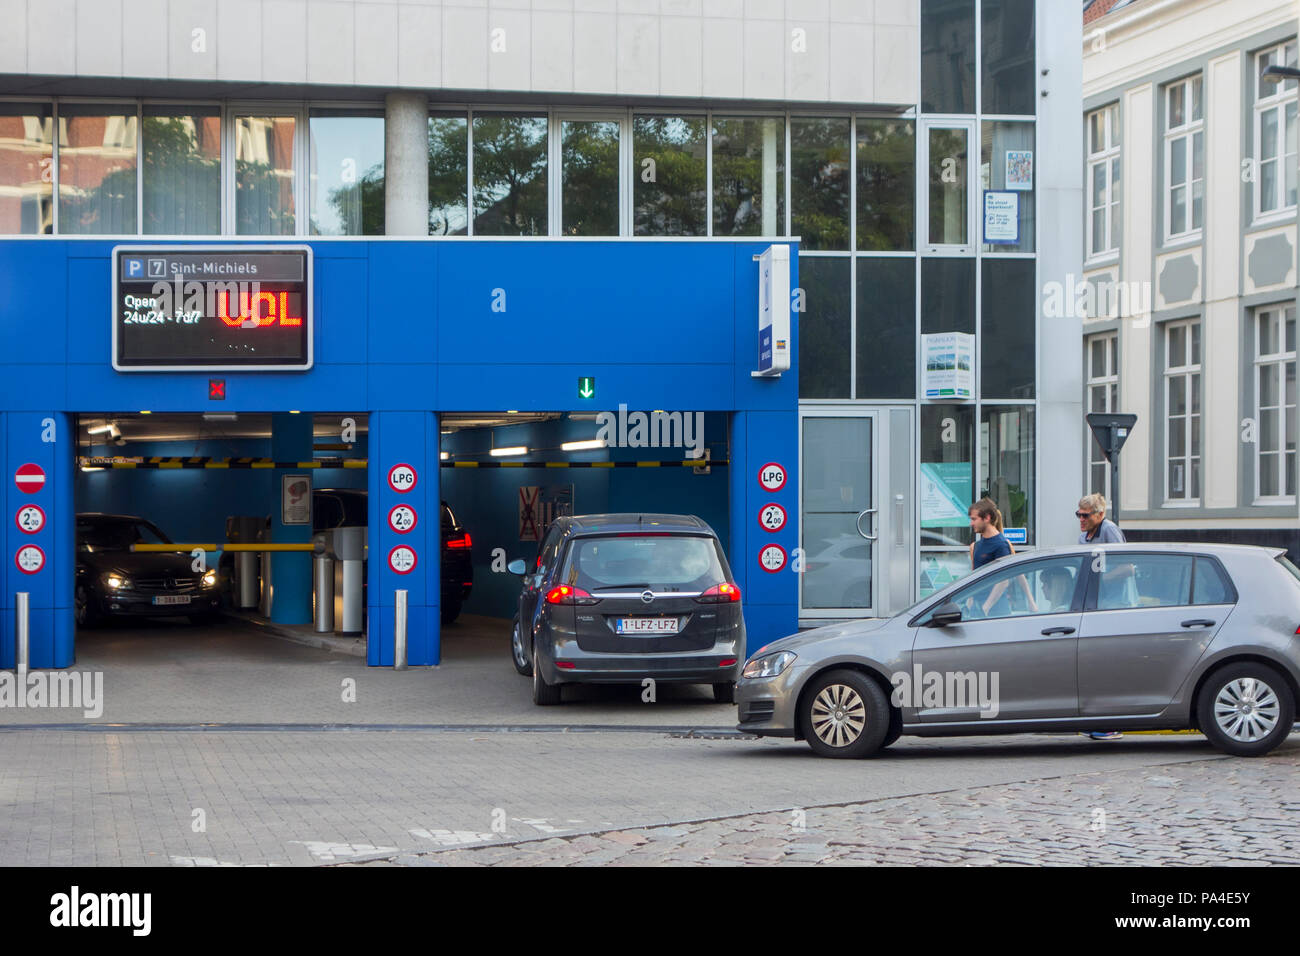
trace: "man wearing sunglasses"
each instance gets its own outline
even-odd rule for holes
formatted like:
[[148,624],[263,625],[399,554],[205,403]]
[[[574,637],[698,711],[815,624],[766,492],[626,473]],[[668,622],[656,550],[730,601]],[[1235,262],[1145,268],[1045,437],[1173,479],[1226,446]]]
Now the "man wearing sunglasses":
[[1080,529],[1079,544],[1125,543],[1125,536],[1114,523],[1105,517],[1106,505],[1105,498],[1099,494],[1089,494],[1080,499],[1076,516],[1079,521]]

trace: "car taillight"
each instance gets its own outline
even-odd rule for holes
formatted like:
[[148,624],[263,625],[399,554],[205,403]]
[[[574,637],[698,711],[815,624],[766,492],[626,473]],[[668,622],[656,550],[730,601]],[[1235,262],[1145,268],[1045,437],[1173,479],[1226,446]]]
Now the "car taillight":
[[451,549],[467,549],[471,548],[472,540],[469,533],[465,533],[462,538],[453,538],[448,540],[446,546]]
[[740,601],[740,590],[736,585],[724,582],[707,589],[694,599],[700,603],[731,603]]
[[576,605],[590,605],[598,603],[599,599],[594,597],[588,592],[583,589],[567,585],[560,585],[551,589],[546,596],[546,603],[551,604]]

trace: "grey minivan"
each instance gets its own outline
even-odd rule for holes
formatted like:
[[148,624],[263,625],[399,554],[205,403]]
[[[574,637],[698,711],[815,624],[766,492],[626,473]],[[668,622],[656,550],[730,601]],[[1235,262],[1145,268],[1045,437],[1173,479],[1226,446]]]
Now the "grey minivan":
[[512,629],[512,657],[517,671],[532,678],[533,701],[540,706],[560,703],[562,685],[570,683],[640,683],[646,678],[667,682],[711,684],[715,699],[730,704],[743,660],[745,632],[740,595],[717,536],[707,523],[694,516],[625,513],[558,517],[548,529],[531,571],[521,559],[511,562],[509,569],[524,580]]
[[1300,572],[1278,548],[1204,544],[1131,544],[1039,550],[995,561],[892,618],[826,626],[767,644],[747,661],[737,691],[740,730],[754,734],[801,738],[824,757],[858,757],[873,754],[904,735],[937,736],[1102,730],[1197,729],[1220,751],[1254,757],[1274,750],[1292,731],[1300,688]]

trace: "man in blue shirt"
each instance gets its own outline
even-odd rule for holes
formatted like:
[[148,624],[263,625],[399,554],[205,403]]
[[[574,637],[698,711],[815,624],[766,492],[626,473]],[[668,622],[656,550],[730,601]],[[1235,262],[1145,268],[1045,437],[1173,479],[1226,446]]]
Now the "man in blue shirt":
[[1125,543],[1125,536],[1114,523],[1105,517],[1106,507],[1105,498],[1099,494],[1089,494],[1080,499],[1076,513],[1080,528],[1079,544],[1088,544]]
[[998,511],[996,504],[989,498],[984,497],[971,506],[968,512],[970,527],[975,536],[974,549],[972,555],[972,569],[978,569],[985,564],[998,558],[1010,555],[1012,550],[1009,542],[996,526]]

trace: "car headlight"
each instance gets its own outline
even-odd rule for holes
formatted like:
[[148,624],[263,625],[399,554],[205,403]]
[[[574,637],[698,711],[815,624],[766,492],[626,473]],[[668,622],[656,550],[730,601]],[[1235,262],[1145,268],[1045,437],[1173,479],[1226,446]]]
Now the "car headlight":
[[104,583],[110,588],[116,590],[130,588],[131,584],[130,579],[124,576],[110,573],[104,576]]
[[788,650],[761,656],[747,662],[742,673],[742,677],[751,679],[775,677],[782,673],[796,658],[796,654]]
[[206,572],[202,578],[202,583],[204,587],[212,587],[216,586],[217,580],[217,574],[215,569]]

